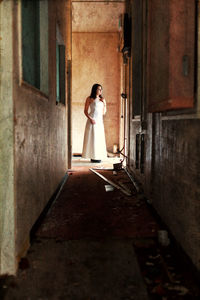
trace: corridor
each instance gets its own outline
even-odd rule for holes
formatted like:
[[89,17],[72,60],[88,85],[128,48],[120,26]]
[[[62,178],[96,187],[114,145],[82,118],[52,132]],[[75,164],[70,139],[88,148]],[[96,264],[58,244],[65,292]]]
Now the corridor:
[[[124,169],[113,172],[113,158],[103,163],[91,166],[88,162],[74,159],[72,169],[68,171],[66,182],[51,201],[51,205],[48,210],[35,225],[32,231],[31,246],[26,257],[21,259],[18,272],[16,277],[10,276],[1,277],[0,294],[0,300],[55,300],[59,299],[68,300],[110,300],[181,299],[199,299],[200,291],[191,266],[179,248],[175,244],[172,238],[169,234],[169,245],[164,247],[158,240],[158,231],[167,229],[157,216],[141,192],[137,192],[133,183]],[[106,178],[123,189],[106,189],[108,183],[90,170],[91,167]],[[130,192],[130,196],[123,193],[124,189]]]
[[[0,0],[0,300],[128,300],[132,299],[169,300],[200,299],[199,283],[200,275],[200,126],[200,0],[42,0]],[[103,118],[108,159],[97,166],[81,158],[86,118],[84,108],[94,82],[102,87],[107,110]],[[114,169],[114,163],[124,158],[124,169]]]

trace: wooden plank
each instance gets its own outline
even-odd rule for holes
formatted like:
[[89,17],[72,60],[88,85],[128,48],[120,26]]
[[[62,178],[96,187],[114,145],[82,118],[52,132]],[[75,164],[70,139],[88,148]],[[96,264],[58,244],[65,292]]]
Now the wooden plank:
[[125,194],[125,195],[130,196],[131,196],[131,193],[127,190],[126,190],[120,186],[116,184],[112,181],[108,179],[93,169],[91,167],[89,170],[91,171],[100,177],[111,185]]

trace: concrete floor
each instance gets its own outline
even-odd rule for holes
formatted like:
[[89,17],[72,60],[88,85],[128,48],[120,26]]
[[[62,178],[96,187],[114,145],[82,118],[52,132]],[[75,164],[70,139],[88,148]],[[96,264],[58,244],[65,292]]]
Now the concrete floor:
[[[187,267],[187,275],[179,268],[185,261],[181,260],[179,266],[177,262],[181,258],[179,254],[169,261],[175,254],[175,248],[171,241],[170,246],[164,248],[159,246],[157,239],[158,230],[163,229],[162,225],[151,211],[142,195],[138,195],[131,181],[123,170],[114,175],[112,171],[104,170],[106,168],[112,167],[113,163],[119,162],[119,158],[112,158],[105,162],[94,165],[87,161],[83,162],[81,158],[75,158],[71,169],[68,178],[58,197],[34,233],[30,249],[26,257],[21,260],[17,277],[7,276],[0,278],[0,299],[9,300],[55,300],[59,299],[68,300],[128,300],[133,299],[137,300],[154,299],[200,299],[198,284],[192,276],[192,268]],[[92,166],[101,168],[98,172],[118,184],[130,190],[132,195],[128,196],[116,189],[107,193],[105,188],[106,182],[88,169]],[[173,264],[173,274],[169,271]]]
[[138,264],[134,252],[131,241],[125,240],[104,239],[99,241],[91,240],[63,241],[58,242],[54,239],[40,239],[35,241],[28,255],[29,268],[19,273],[18,278],[14,281],[15,286],[9,289],[4,299],[29,299],[52,300],[56,299],[71,300],[95,300],[134,299],[139,300],[148,299],[145,287],[140,273]]

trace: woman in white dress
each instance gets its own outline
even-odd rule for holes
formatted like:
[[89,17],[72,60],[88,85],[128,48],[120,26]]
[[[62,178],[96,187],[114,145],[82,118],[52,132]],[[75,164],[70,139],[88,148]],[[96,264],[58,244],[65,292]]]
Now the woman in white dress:
[[100,162],[106,158],[107,154],[105,136],[104,125],[103,120],[103,116],[106,112],[106,102],[102,95],[102,86],[99,84],[94,84],[92,88],[90,96],[86,99],[84,111],[85,114],[88,119],[86,123],[85,131],[84,136],[82,156],[84,158],[90,158],[92,162]]

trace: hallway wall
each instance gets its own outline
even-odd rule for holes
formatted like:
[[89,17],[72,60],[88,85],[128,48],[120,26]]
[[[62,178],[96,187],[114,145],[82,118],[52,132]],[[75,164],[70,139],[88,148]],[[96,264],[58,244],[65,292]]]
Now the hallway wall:
[[117,32],[110,33],[88,32],[89,33],[74,32],[72,35],[72,79],[73,77],[72,86],[72,97],[73,101],[72,114],[72,135],[73,153],[82,153],[82,148],[85,124],[87,119],[84,113],[84,104],[86,99],[90,94],[92,85],[95,83],[100,83],[103,87],[103,95],[107,102],[107,112],[104,118],[105,130],[107,146],[108,151],[112,151],[112,146],[119,143],[119,114],[120,92],[120,53],[118,52],[119,36]]
[[[148,125],[152,128],[152,143],[153,149],[152,156],[152,182],[153,188],[152,193],[153,205],[169,228],[178,242],[192,261],[196,267],[200,272],[200,205],[199,200],[200,196],[199,179],[199,158],[200,154],[199,139],[200,122],[198,108],[195,104],[193,109],[175,111],[155,114],[153,122]],[[195,72],[193,74],[192,64],[195,59],[190,51],[189,55],[190,48],[194,50],[195,45],[190,40],[190,47],[184,48],[188,40],[184,39],[183,49],[185,50],[184,54],[188,54],[191,62],[189,77],[185,76],[184,80],[188,79],[189,84],[194,85],[194,81],[196,81]],[[188,20],[188,27],[184,28],[182,25],[183,30],[191,30],[190,36],[191,40],[194,26],[194,18],[190,18],[190,23]],[[176,94],[181,95],[185,88],[176,85]],[[192,10],[192,3],[188,14],[195,14]],[[198,104],[200,96],[198,92],[196,101]],[[175,51],[180,53],[179,48]],[[150,159],[147,154],[146,160]],[[194,86],[193,93],[195,93]]]
[[[194,81],[197,81],[193,67],[195,59],[194,54],[194,36],[195,18],[187,17],[191,15],[195,16],[194,6],[194,1],[191,1],[186,7],[184,1],[170,1],[164,3],[172,9],[168,11],[163,10],[163,16],[154,9],[155,17],[155,26],[153,29],[157,33],[156,24],[161,32],[161,25],[165,26],[169,21],[171,32],[166,30],[164,34],[157,35],[153,32],[149,35],[152,39],[146,41],[144,26],[140,37],[143,42],[143,54],[139,66],[142,70],[143,74],[141,76],[142,81],[141,94],[141,114],[135,118],[132,113],[132,101],[130,104],[131,109],[130,114],[130,141],[129,161],[128,166],[135,178],[142,184],[145,194],[179,244],[191,260],[199,272],[200,270],[200,205],[199,170],[200,166],[199,161],[200,154],[199,135],[200,128],[199,111],[199,101],[200,97],[199,90],[199,81],[197,82],[198,88],[196,92],[194,89]],[[155,80],[158,85],[156,89],[151,85],[151,92],[159,98],[159,93],[170,79],[168,71],[169,66],[176,66],[175,71],[170,70],[170,76],[174,76],[173,85],[176,79],[180,81],[185,80],[190,87],[190,98],[197,92],[195,102],[193,108],[184,109],[184,92],[185,86],[176,84],[174,92],[176,97],[180,99],[179,106],[183,105],[182,109],[170,111],[169,105],[174,101],[170,85],[167,85],[166,95],[161,97],[167,108],[160,112],[147,113],[149,101],[157,104],[157,111],[159,111],[157,99],[149,99],[148,89],[151,80]],[[152,56],[159,57],[160,54],[162,58],[162,69],[161,76],[159,75],[160,67],[160,60],[155,60],[156,70],[152,69],[150,79],[146,73],[146,63],[150,69],[152,61],[147,54],[147,50],[152,46]],[[141,147],[141,139],[138,146],[139,164],[137,167],[136,146],[136,134],[141,138],[141,134],[144,134],[144,170],[141,169],[140,164],[142,154]],[[190,63],[190,69],[187,75],[183,74],[182,69],[182,52],[189,57]],[[168,53],[170,47],[170,56],[166,56],[154,42],[155,35],[157,39],[156,43],[162,45]],[[134,51],[138,46],[135,38],[132,53],[133,64],[138,58]],[[170,42],[163,45],[162,38]],[[178,42],[180,37],[185,39],[183,43]],[[176,36],[170,37],[174,32],[176,32]],[[155,0],[150,3],[159,4]],[[136,89],[133,81],[131,86]],[[171,24],[172,19],[177,24]],[[170,14],[177,17],[171,18]],[[146,21],[144,18],[142,27]],[[142,1],[144,6],[146,1]],[[160,6],[155,6],[159,10]],[[198,45],[200,43],[198,35]],[[199,73],[199,63],[197,69]],[[172,97],[167,98],[168,94]],[[166,68],[163,67],[165,63]]]
[[152,177],[154,190],[152,197],[154,206],[170,229],[173,234],[184,249],[186,253],[190,256],[194,264],[200,271],[200,189],[199,185],[200,179],[199,173],[200,163],[199,164],[200,150],[199,136],[200,126],[200,120],[196,119],[171,119],[163,119],[157,115],[156,123],[155,138],[155,151],[154,155],[155,159]]
[[14,154],[13,150],[14,146],[14,134],[13,130],[14,122],[13,97],[13,78],[12,74],[13,66],[13,62],[12,51],[7,50],[13,48],[12,29],[12,20],[13,22],[12,13],[13,5],[12,1],[4,1],[0,3],[0,72],[0,274],[5,273],[14,273],[16,268],[15,259],[15,238],[14,233],[15,229],[14,200]]
[[[20,33],[15,26],[14,33],[17,38],[14,45],[14,92],[15,114],[15,163],[16,197],[16,224],[17,228],[16,245],[16,255],[21,256],[28,246],[30,230],[65,174],[67,169],[67,116],[66,106],[60,103],[56,106],[56,46],[56,23],[60,30],[60,33],[65,44],[66,44],[66,1],[60,0],[55,4],[49,0],[49,85],[49,94],[44,94],[29,85],[25,82],[20,82],[19,74],[20,64],[19,41]],[[16,21],[19,25],[17,18],[17,8],[16,11]]]
[[[21,1],[3,1],[0,5],[3,28],[1,32],[3,49],[1,64],[1,79],[1,111],[5,114],[0,116],[0,121],[6,119],[5,126],[0,136],[0,142],[4,149],[0,156],[1,170],[3,174],[3,180],[1,184],[0,193],[2,201],[1,206],[1,230],[0,234],[1,268],[1,274],[7,273],[11,275],[15,273],[20,259],[26,252],[29,246],[30,230],[36,221],[63,178],[68,168],[67,135],[67,105],[60,103],[56,104],[56,26],[58,27],[63,41],[66,46],[66,61],[69,56],[68,50],[70,45],[66,43],[67,36],[66,17],[70,17],[70,12],[67,8],[68,0],[60,0],[55,2],[49,1],[41,3],[41,5],[49,4],[45,15],[48,20],[48,38],[46,46],[43,41],[40,45],[40,51],[46,51],[45,57],[48,61],[48,92],[45,93],[24,81],[22,71],[21,16]],[[41,67],[44,61],[40,61]]]

